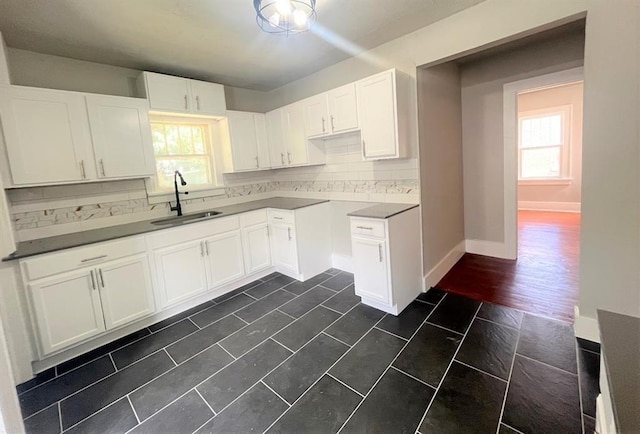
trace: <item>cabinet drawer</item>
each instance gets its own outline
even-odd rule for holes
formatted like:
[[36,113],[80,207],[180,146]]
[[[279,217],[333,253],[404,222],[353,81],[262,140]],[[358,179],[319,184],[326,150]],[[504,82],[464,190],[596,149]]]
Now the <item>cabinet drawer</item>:
[[26,279],[30,281],[60,273],[98,264],[111,260],[146,252],[146,245],[144,237],[134,237],[66,250],[45,255],[30,259],[21,260],[21,265]]
[[264,209],[260,210],[245,213],[240,215],[240,223],[242,227],[252,226],[258,224],[267,222],[267,211]]
[[294,215],[292,211],[277,210],[273,209],[269,211],[269,218],[270,222],[275,223],[281,223],[294,224]]
[[360,235],[373,237],[380,238],[385,238],[386,234],[385,223],[383,220],[366,219],[356,218],[351,218],[350,226],[352,235]]

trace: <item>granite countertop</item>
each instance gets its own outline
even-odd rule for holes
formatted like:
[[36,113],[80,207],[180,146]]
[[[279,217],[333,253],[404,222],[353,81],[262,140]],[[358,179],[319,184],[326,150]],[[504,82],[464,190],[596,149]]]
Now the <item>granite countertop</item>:
[[640,431],[640,318],[624,315],[602,310],[597,310],[601,341],[601,346],[613,408],[616,428],[619,433],[636,433]]
[[348,216],[381,219],[386,219],[419,206],[416,204],[405,204],[385,203],[381,203],[349,213]]
[[171,224],[157,225],[151,222],[163,219],[159,217],[155,219],[85,231],[21,242],[19,243],[15,252],[3,259],[4,262],[52,252],[125,237],[133,236],[155,231],[173,228],[187,224],[205,221],[265,208],[273,208],[287,210],[293,210],[326,202],[327,200],[276,197],[268,199],[259,200],[228,206],[214,208],[210,209],[221,213],[212,217]]

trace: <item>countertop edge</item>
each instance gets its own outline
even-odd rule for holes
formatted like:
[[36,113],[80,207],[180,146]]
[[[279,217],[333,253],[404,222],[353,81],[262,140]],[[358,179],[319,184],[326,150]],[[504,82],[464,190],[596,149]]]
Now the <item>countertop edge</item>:
[[[399,214],[403,213],[420,206],[419,204],[406,204],[405,208],[393,211],[383,216],[370,214],[366,216],[366,210],[371,209],[384,204],[380,204],[378,205],[370,206],[365,208],[347,213],[347,216],[351,217],[355,217],[375,219],[383,220],[388,219]],[[404,203],[400,205],[405,205]]]

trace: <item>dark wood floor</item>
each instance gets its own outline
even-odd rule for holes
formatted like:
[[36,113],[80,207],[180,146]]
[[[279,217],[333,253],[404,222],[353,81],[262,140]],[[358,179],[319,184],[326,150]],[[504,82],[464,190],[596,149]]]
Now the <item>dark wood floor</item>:
[[503,305],[565,321],[573,322],[578,293],[579,249],[580,215],[576,213],[563,213],[532,211],[519,211],[519,240],[518,259],[514,261],[471,254],[466,254],[436,286],[447,291],[464,295],[479,300]]

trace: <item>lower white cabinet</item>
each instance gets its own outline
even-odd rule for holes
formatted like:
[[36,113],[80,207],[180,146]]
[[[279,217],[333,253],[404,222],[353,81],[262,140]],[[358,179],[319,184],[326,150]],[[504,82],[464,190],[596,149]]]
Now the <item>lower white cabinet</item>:
[[390,289],[388,275],[388,265],[385,239],[379,240],[353,236],[352,241],[352,252],[354,260],[354,274],[357,278],[358,295],[384,303],[389,303],[390,299]]
[[272,239],[273,261],[275,266],[280,267],[296,274],[299,272],[296,241],[295,234],[295,227],[293,224],[283,223],[274,223],[271,225]]
[[251,274],[267,268],[272,265],[272,258],[270,244],[270,235],[268,223],[264,222],[249,226],[243,228],[243,234],[245,250],[245,258],[247,274]]
[[245,276],[241,230],[235,230],[230,232],[224,233],[208,239],[204,241],[208,275],[208,284],[209,288],[214,288],[239,279]]

